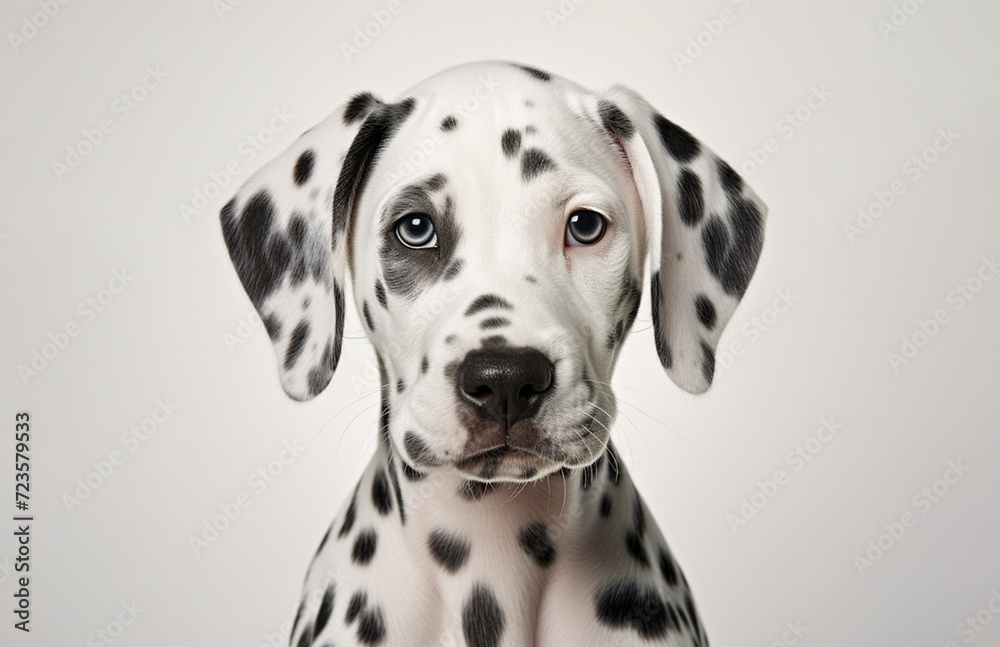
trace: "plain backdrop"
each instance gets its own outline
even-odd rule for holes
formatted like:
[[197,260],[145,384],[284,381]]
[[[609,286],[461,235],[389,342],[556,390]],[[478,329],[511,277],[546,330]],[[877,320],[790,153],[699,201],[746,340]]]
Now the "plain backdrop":
[[[654,353],[647,300],[623,352],[615,382],[622,405],[614,438],[693,586],[713,645],[1000,645],[1000,521],[997,422],[1000,219],[996,207],[1000,4],[985,1],[841,0],[715,0],[700,3],[407,1],[334,3],[245,0],[154,3],[15,0],[0,10],[2,209],[0,213],[0,507],[0,608],[13,610],[15,581],[13,430],[16,411],[32,413],[32,633],[14,631],[14,614],[4,610],[0,642],[10,645],[86,645],[111,630],[115,646],[262,645],[291,619],[314,547],[373,450],[377,396],[372,352],[351,311],[341,365],[328,391],[306,405],[289,401],[278,384],[271,348],[229,263],[218,224],[218,210],[249,175],[355,92],[366,90],[388,98],[447,66],[479,59],[510,59],[548,70],[595,89],[624,82],[735,165],[770,207],[765,248],[755,277],[721,342],[715,384],[703,397],[686,396],[666,378]],[[251,504],[198,551],[190,542],[242,495]],[[119,634],[115,626],[124,604],[139,609]],[[276,478],[253,477],[270,464]]]

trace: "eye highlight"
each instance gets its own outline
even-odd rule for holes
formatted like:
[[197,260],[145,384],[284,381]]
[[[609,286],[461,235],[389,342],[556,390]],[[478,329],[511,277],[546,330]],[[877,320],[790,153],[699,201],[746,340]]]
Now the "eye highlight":
[[432,221],[428,215],[421,213],[410,213],[397,220],[395,227],[396,235],[402,244],[412,249],[427,249],[437,247],[437,238],[435,229]]
[[566,228],[565,244],[569,246],[587,246],[594,245],[602,239],[606,231],[607,221],[603,215],[591,210],[578,210],[571,213]]

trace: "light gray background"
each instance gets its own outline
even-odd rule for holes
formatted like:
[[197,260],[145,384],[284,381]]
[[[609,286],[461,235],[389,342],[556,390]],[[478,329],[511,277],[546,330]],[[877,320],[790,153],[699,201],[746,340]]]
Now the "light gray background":
[[[329,3],[246,1],[221,16],[212,1],[164,3],[71,2],[15,49],[8,34],[0,47],[3,210],[0,214],[0,448],[2,509],[13,514],[13,420],[16,410],[33,414],[33,633],[14,632],[10,611],[2,613],[3,644],[83,645],[133,600],[142,610],[115,645],[259,645],[291,618],[312,551],[373,449],[376,401],[372,357],[352,311],[341,366],[329,390],[309,404],[293,404],[280,390],[268,340],[258,326],[241,345],[226,344],[251,311],[223,247],[216,213],[244,179],[347,97],[364,89],[389,98],[431,74],[462,61],[497,58],[519,60],[596,88],[625,82],[739,168],[770,207],[765,249],[755,278],[721,343],[745,348],[703,397],[687,397],[667,380],[653,352],[647,301],[625,348],[616,379],[622,414],[613,435],[689,578],[714,645],[781,645],[787,622],[808,628],[798,645],[967,645],[962,619],[974,614],[993,622],[971,637],[975,645],[1000,645],[1000,620],[988,606],[1000,584],[997,415],[999,280],[985,281],[960,310],[950,291],[971,279],[1000,245],[996,200],[999,5],[985,1],[895,1],[913,14],[894,32],[879,29],[893,14],[894,1],[716,0],[700,3],[564,2],[565,21],[550,23],[559,3],[400,1],[400,12],[350,61],[340,49],[388,2]],[[242,491],[253,503],[197,557],[188,540]],[[106,117],[115,128],[73,172],[57,178],[51,166]],[[62,498],[116,449],[125,461],[71,513]],[[790,478],[752,519],[734,532],[727,519],[781,468]],[[852,243],[843,228],[896,180],[906,191]],[[81,330],[38,375],[23,381],[17,370],[70,322]],[[186,223],[178,210],[233,159],[240,169],[221,193]],[[888,358],[940,308],[949,318],[914,357],[894,371]],[[785,457],[831,418],[842,428],[802,470],[794,471]],[[178,407],[135,452],[120,437],[153,412],[158,397]],[[907,512],[916,522],[863,574],[854,561]],[[7,514],[0,541],[0,609],[12,608],[13,524]],[[285,441],[309,447],[261,492],[247,480],[279,455]],[[77,310],[123,268],[135,278],[91,321]],[[168,75],[125,119],[113,102],[142,81],[148,65]],[[276,108],[294,116],[253,161],[240,144],[267,126]],[[905,165],[950,128],[958,136],[917,179]],[[945,474],[951,460],[969,468],[930,508],[913,500]],[[19,0],[3,4],[2,31],[20,33],[40,5]],[[675,60],[702,31],[703,51],[683,66]],[[783,313],[768,312],[781,290],[795,299]],[[770,139],[772,152],[755,169],[747,160]],[[717,37],[706,31],[725,9],[729,22]],[[789,137],[786,112],[809,116]],[[751,335],[754,317],[769,322],[766,332]]]

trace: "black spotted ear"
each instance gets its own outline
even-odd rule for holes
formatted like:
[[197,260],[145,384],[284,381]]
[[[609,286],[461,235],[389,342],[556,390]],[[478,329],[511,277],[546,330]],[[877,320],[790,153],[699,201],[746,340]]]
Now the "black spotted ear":
[[701,393],[708,389],[714,376],[716,344],[745,291],[755,269],[762,246],[766,206],[730,166],[683,129],[664,118],[634,91],[618,86],[609,91],[596,107],[604,128],[612,134],[627,157],[643,206],[651,263],[651,305],[656,347],[660,360],[673,382],[690,393]]
[[321,392],[329,384],[340,357],[345,309],[344,289],[347,273],[347,232],[351,211],[367,170],[385,139],[412,107],[412,103],[384,104],[368,93],[361,93],[296,140],[286,151],[252,176],[221,212],[221,223],[226,246],[238,276],[265,325],[276,352],[282,387],[293,400],[308,400]]

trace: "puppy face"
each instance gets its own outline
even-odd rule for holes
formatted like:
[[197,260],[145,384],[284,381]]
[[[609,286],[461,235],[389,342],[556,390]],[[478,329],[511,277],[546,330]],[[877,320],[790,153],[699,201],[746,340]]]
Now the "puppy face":
[[615,399],[608,386],[619,344],[637,314],[646,241],[637,189],[613,137],[585,109],[577,88],[566,82],[526,83],[522,69],[491,73],[497,86],[516,84],[520,91],[491,93],[471,110],[454,110],[485,84],[478,74],[448,81],[449,96],[429,101],[425,94],[442,92],[434,80],[409,92],[417,107],[378,157],[357,203],[351,241],[351,262],[356,300],[390,385],[388,432],[395,447],[417,469],[447,468],[481,480],[530,480],[560,468],[590,464],[603,452],[615,414]]

